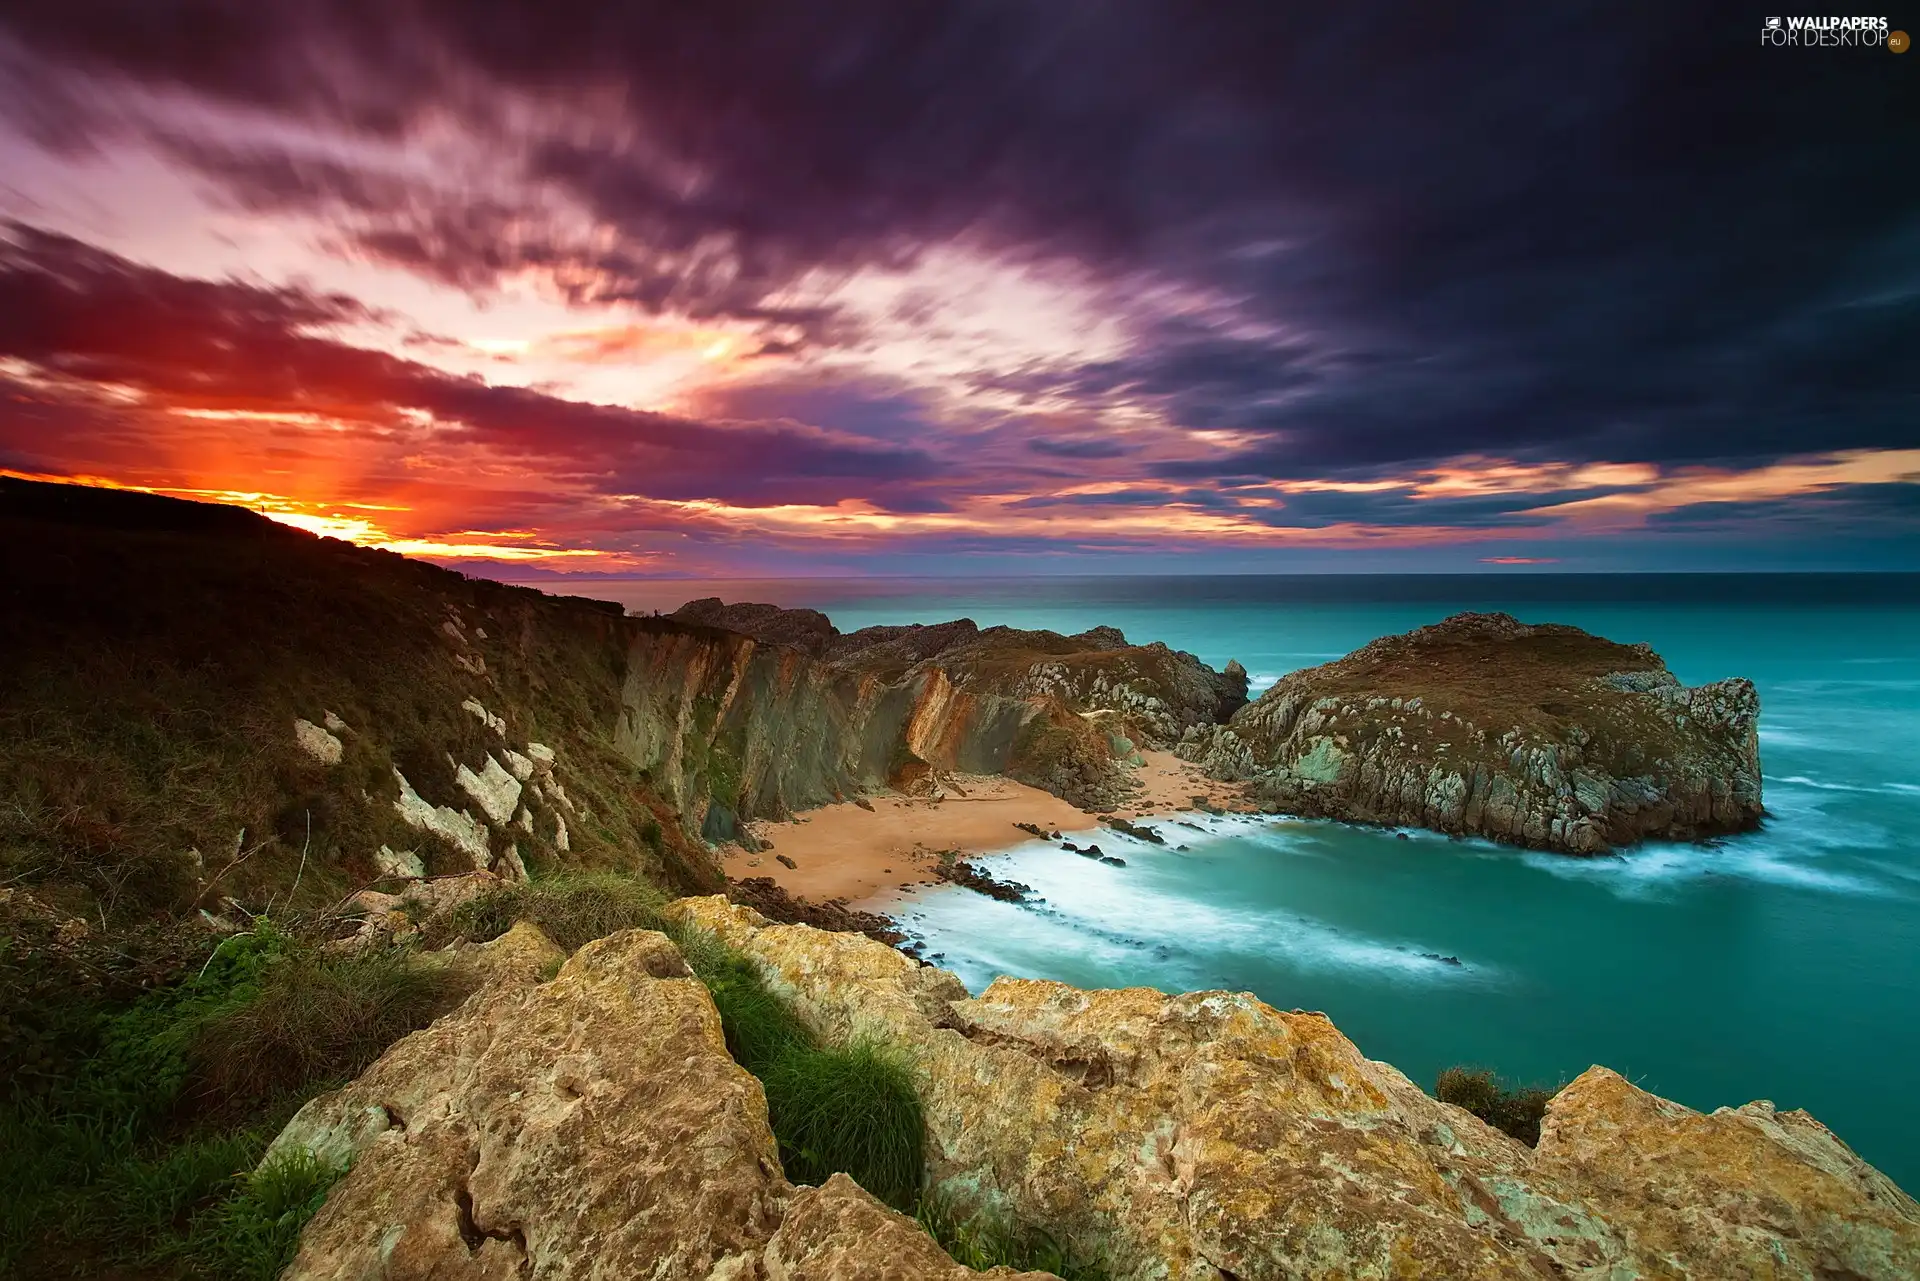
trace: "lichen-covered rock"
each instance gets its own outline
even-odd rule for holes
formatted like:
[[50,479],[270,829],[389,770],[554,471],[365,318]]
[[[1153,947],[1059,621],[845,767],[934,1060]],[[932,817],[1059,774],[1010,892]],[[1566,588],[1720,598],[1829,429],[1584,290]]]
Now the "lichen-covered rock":
[[1609,1069],[1593,1067],[1559,1092],[1544,1119],[1536,1164],[1544,1174],[1580,1187],[1585,1198],[1617,1227],[1640,1257],[1683,1261],[1695,1277],[1920,1277],[1920,1215],[1913,1200],[1805,1111],[1778,1112],[1765,1100],[1703,1114],[1641,1091]]
[[465,811],[432,804],[419,795],[396,765],[392,771],[398,784],[399,795],[394,804],[395,811],[410,826],[437,836],[451,845],[467,858],[475,871],[487,871],[492,863],[486,826]]
[[409,880],[424,877],[426,873],[424,862],[415,850],[395,851],[383,843],[375,852],[374,861],[383,878]]
[[368,889],[357,892],[347,902],[349,920],[359,920],[356,932],[336,945],[351,950],[370,945],[412,939],[445,921],[457,908],[503,885],[502,878],[486,871],[412,881],[393,894]]
[[1757,729],[1758,699],[1751,682],[1735,678],[1691,689],[1680,685],[1649,647],[1609,642],[1568,626],[1523,624],[1505,614],[1462,614],[1406,634],[1382,638],[1333,663],[1290,673],[1224,726],[1201,726],[1185,732],[1177,752],[1219,779],[1252,782],[1255,797],[1270,808],[1310,816],[1417,826],[1575,854],[1593,854],[1648,838],[1691,839],[1753,827],[1763,815]]
[[729,1059],[712,1001],[664,936],[635,930],[588,944],[549,983],[485,988],[454,1013],[400,1042],[354,1083],[308,1104],[275,1142],[275,1151],[297,1145],[333,1159],[352,1153],[354,1164],[306,1230],[286,1278],[625,1277],[637,1275],[703,1277],[728,1257],[757,1253],[778,1224],[783,1185],[760,1084]]
[[978,1273],[953,1261],[918,1225],[885,1207],[843,1174],[835,1174],[822,1187],[799,1190],[787,1205],[783,1221],[767,1247],[763,1259],[769,1281],[971,1281],[982,1276],[1007,1281],[1051,1277],[1050,1273],[1016,1272],[1004,1266]]
[[302,750],[322,764],[330,766],[339,764],[343,758],[344,746],[340,739],[327,729],[301,718],[296,718],[293,723],[295,742]]
[[489,753],[480,772],[476,773],[462,763],[456,770],[456,782],[480,807],[494,827],[505,827],[517,811],[522,790],[522,782]]
[[397,1043],[355,1082],[306,1104],[276,1139],[266,1159],[298,1149],[347,1172],[303,1233],[299,1251],[282,1280],[359,1277],[411,1281],[495,1278],[597,1279],[962,1281],[973,1274],[951,1261],[920,1227],[838,1175],[821,1189],[792,1189],[782,1174],[760,1084],[730,1059],[712,999],[664,934],[632,930],[586,945],[544,984],[540,980],[563,954],[531,926],[520,925],[497,941],[454,954],[479,988],[457,1011]]
[[1920,1208],[1808,1118],[1755,1105],[1706,1117],[1641,1092],[1600,1068],[1583,1076],[1552,1102],[1538,1153],[1431,1097],[1389,1065],[1367,1060],[1323,1015],[1275,1010],[1247,994],[1077,990],[1059,983],[1002,978],[973,1000],[954,978],[862,937],[768,923],[752,911],[715,898],[683,900],[669,910],[751,957],[819,1034],[834,1039],[876,1034],[903,1048],[913,1062],[927,1118],[930,1180],[950,1195],[1007,1211],[1107,1260],[1114,1278],[1668,1277],[1903,1278],[1915,1275]]

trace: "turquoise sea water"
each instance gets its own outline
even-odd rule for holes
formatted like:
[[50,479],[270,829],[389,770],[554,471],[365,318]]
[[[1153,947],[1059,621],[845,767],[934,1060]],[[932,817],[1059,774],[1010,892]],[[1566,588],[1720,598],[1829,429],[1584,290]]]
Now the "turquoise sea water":
[[1103,623],[1195,653],[1216,667],[1238,657],[1261,686],[1283,673],[1462,609],[1505,609],[1528,621],[1567,621],[1620,641],[1649,641],[1688,684],[1745,674],[1759,686],[1767,822],[1761,831],[1710,845],[1655,844],[1600,861],[1518,852],[1483,843],[1289,820],[1201,820],[1207,832],[1166,827],[1191,847],[1181,855],[1101,833],[1128,866],[1113,869],[1035,842],[987,860],[995,872],[1033,885],[1047,903],[1019,908],[955,888],[928,892],[905,911],[906,924],[977,992],[1000,973],[1060,978],[1079,985],[1249,989],[1278,1007],[1323,1010],[1370,1056],[1390,1061],[1426,1086],[1449,1063],[1485,1064],[1519,1080],[1553,1085],[1601,1062],[1654,1091],[1702,1109],[1759,1098],[1808,1109],[1909,1190],[1920,1192],[1920,1120],[1909,1104],[1920,1077],[1920,580],[1910,576],[1843,578],[1735,576],[1299,578],[596,583],[581,590],[646,610],[704,595],[822,608],[842,628],[956,618],[1072,632]]

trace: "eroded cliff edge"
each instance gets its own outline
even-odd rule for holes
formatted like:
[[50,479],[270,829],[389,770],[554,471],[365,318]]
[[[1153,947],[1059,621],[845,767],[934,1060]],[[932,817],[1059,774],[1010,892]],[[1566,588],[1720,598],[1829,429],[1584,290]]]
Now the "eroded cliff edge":
[[1115,628],[1098,628],[1072,636],[978,625],[967,619],[929,626],[877,627],[842,635],[816,611],[694,601],[668,619],[636,619],[616,733],[616,745],[676,800],[689,827],[713,841],[734,838],[743,818],[778,817],[884,785],[908,790],[934,770],[1009,775],[1092,810],[1120,804],[1132,785],[1122,765],[1137,747],[1172,747],[1189,728],[1213,724],[1245,704],[1247,674],[1235,662],[1223,673],[1161,643],[1133,647]]
[[[1367,1059],[1321,1013],[1279,1011],[1242,992],[1081,991],[1060,983],[1003,978],[973,999],[955,978],[862,937],[770,922],[719,897],[681,901],[668,910],[679,928],[716,937],[745,957],[824,1040],[881,1039],[907,1056],[923,1106],[928,1188],[980,1205],[1002,1207],[1101,1258],[1114,1281],[1414,1277],[1906,1278],[1920,1273],[1920,1206],[1810,1116],[1757,1102],[1704,1114],[1646,1093],[1604,1067],[1586,1071],[1551,1101],[1534,1149],[1423,1093],[1392,1066]],[[820,1189],[794,1188],[782,1172],[760,1084],[730,1060],[714,1004],[667,937],[636,929],[585,946],[545,981],[562,954],[524,925],[492,945],[491,979],[455,1013],[400,1042],[356,1082],[307,1104],[274,1144],[351,1167],[308,1228],[288,1278],[385,1277],[965,1278],[915,1226],[838,1175]]]
[[1306,816],[1414,826],[1575,854],[1597,854],[1644,839],[1695,839],[1754,828],[1763,816],[1757,725],[1760,704],[1752,682],[1738,678],[1686,688],[1647,645],[1620,645],[1566,625],[1526,625],[1508,615],[1466,613],[1405,634],[1381,638],[1337,661],[1288,674],[1222,726],[1199,726],[1184,735],[1178,752],[1219,778],[1247,782],[1265,807]]

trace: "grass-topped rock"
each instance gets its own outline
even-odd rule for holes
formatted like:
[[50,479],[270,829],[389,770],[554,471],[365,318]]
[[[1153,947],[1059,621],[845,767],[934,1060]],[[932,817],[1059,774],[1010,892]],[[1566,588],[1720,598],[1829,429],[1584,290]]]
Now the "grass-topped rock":
[[1694,839],[1752,828],[1762,817],[1757,695],[1751,682],[1737,677],[1693,688],[1682,685],[1648,646],[1618,644],[1567,625],[1526,625],[1506,614],[1461,614],[1406,634],[1381,638],[1337,661],[1288,674],[1225,725],[1188,731],[1179,752],[1218,778],[1252,781],[1259,800],[1274,809],[1315,817],[1415,826],[1576,854],[1595,854],[1645,839]]

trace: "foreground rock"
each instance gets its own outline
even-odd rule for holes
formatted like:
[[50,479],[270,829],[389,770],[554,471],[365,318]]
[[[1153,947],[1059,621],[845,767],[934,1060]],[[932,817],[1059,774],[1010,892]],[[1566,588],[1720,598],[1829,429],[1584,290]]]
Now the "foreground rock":
[[716,1009],[671,942],[657,933],[631,930],[585,946],[546,984],[527,965],[555,949],[524,925],[508,936],[480,991],[454,1013],[398,1043],[351,1085],[308,1103],[276,1140],[267,1158],[299,1147],[336,1166],[353,1163],[307,1228],[286,1278],[714,1278],[921,1278],[955,1281],[975,1275],[949,1260],[918,1226],[839,1177],[820,1189],[794,1189],[783,1179],[760,1085],[728,1057]]
[[1619,645],[1565,625],[1524,625],[1506,614],[1462,614],[1400,636],[1381,638],[1338,661],[1289,674],[1223,726],[1197,727],[1185,733],[1178,752],[1218,778],[1251,782],[1255,797],[1269,808],[1309,816],[1413,826],[1577,854],[1595,854],[1645,839],[1694,839],[1752,828],[1763,816],[1757,730],[1758,700],[1752,682],[1735,678],[1693,688],[1683,687],[1648,646]]
[[820,1034],[834,1039],[876,1034],[904,1049],[914,1064],[927,1114],[930,1182],[960,1201],[1001,1207],[1108,1261],[1114,1278],[1662,1277],[1905,1278],[1920,1275],[1920,1207],[1806,1114],[1757,1103],[1704,1115],[1647,1094],[1602,1067],[1585,1072],[1550,1103],[1538,1149],[1529,1149],[1457,1108],[1436,1102],[1389,1065],[1368,1060],[1320,1014],[1278,1011],[1245,994],[1077,990],[1058,983],[1003,978],[972,1000],[955,978],[860,937],[768,923],[749,910],[716,898],[684,900],[672,910],[752,957]]

